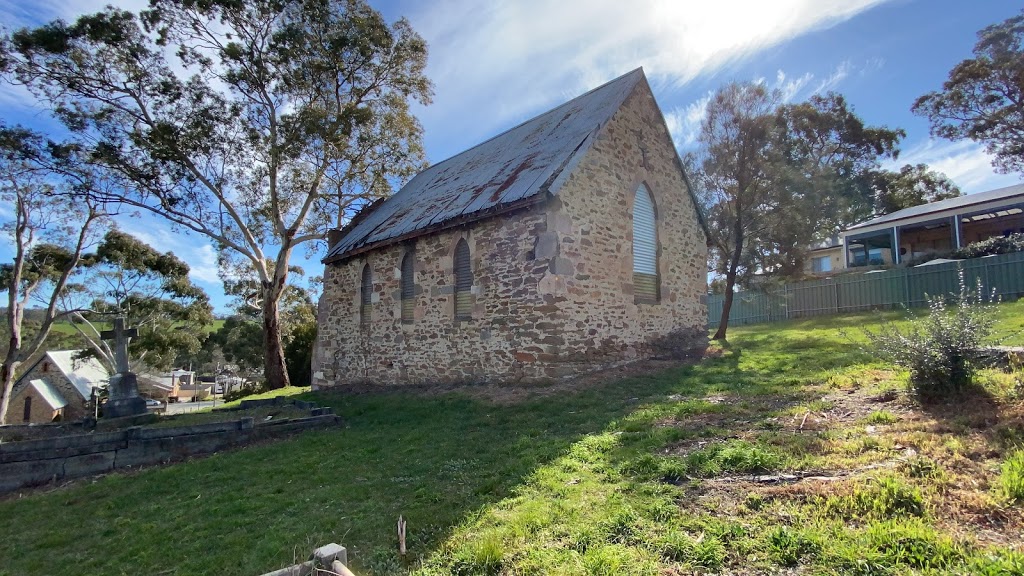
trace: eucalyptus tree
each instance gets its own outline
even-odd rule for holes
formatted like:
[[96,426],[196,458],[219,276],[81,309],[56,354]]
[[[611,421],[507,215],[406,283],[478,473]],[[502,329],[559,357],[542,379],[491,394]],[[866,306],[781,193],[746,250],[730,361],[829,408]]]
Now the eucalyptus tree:
[[88,255],[87,285],[82,288],[78,299],[88,297],[88,309],[78,308],[70,315],[71,323],[85,339],[92,353],[114,368],[114,353],[110,344],[101,338],[100,332],[113,317],[124,316],[127,323],[138,330],[138,335],[131,340],[129,354],[133,362],[139,362],[150,368],[164,370],[171,368],[176,357],[197,353],[206,337],[208,327],[213,321],[212,311],[207,294],[189,279],[189,266],[171,252],[162,253],[128,234],[115,230],[107,232],[95,252]]
[[733,83],[720,88],[709,101],[698,138],[700,149],[697,165],[698,187],[708,223],[710,256],[717,272],[725,277],[723,312],[714,339],[725,340],[737,279],[741,274],[754,272],[750,265],[751,239],[765,233],[770,225],[768,217],[775,201],[773,168],[776,164],[777,151],[773,146],[778,128],[773,117],[781,95],[757,83]]
[[59,21],[15,32],[5,39],[2,62],[12,80],[26,86],[62,122],[76,144],[121,187],[100,199],[154,213],[181,229],[205,236],[218,248],[224,270],[250,269],[259,280],[265,376],[273,388],[288,384],[278,307],[289,278],[290,259],[297,248],[311,250],[329,228],[342,225],[346,217],[369,199],[389,194],[396,182],[410,176],[423,165],[420,125],[411,111],[412,102],[429,103],[432,86],[424,74],[427,48],[405,19],[390,24],[363,0],[151,0],[149,9],[136,14],[111,7],[69,23]]
[[[63,178],[53,170],[52,159],[45,152],[46,146],[42,138],[25,129],[0,126],[0,201],[12,211],[4,213],[0,228],[14,249],[11,261],[0,264],[0,280],[7,292],[5,316],[7,343],[0,366],[0,424],[5,424],[15,380],[20,367],[41,351],[55,324],[87,305],[81,297],[83,286],[78,280],[89,262],[87,250],[94,245],[109,222],[108,215],[91,196],[75,201],[68,193],[68,188],[87,186],[86,180],[73,181],[66,171]],[[38,323],[30,336],[25,331],[25,314],[29,308],[35,308],[34,320]]]
[[915,101],[912,111],[929,119],[933,134],[954,140],[967,138],[983,144],[988,152],[993,155],[995,168],[1003,172],[1024,172],[1024,12],[1000,23],[989,26],[980,31],[973,51],[974,57],[962,61],[953,67],[941,90],[926,94]]

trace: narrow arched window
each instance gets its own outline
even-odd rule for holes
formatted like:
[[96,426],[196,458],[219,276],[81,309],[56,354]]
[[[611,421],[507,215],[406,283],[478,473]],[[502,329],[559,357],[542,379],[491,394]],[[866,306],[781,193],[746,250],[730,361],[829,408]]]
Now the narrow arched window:
[[372,293],[373,289],[372,276],[372,272],[369,263],[364,265],[362,272],[360,295],[360,321],[361,325],[369,325],[372,311]]
[[469,246],[465,239],[460,239],[456,246],[454,258],[455,292],[455,319],[460,320],[466,320],[471,318],[471,291],[473,280]]
[[403,322],[412,322],[414,317],[415,305],[415,275],[414,267],[415,257],[413,251],[408,251],[404,256],[401,263],[401,280],[400,284],[401,296],[401,318]]
[[654,202],[648,189],[642,183],[636,191],[633,204],[633,273],[634,297],[636,301],[655,302],[659,299],[659,290],[656,213]]
[[23,418],[23,422],[31,422],[32,404],[32,396],[26,396],[24,401]]

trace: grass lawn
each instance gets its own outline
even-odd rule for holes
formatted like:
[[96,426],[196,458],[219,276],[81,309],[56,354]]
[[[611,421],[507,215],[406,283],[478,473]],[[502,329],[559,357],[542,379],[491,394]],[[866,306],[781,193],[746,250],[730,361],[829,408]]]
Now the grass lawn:
[[[484,388],[445,393],[307,394],[346,418],[346,426],[172,466],[110,476],[0,501],[0,574],[43,574],[69,568],[81,574],[259,574],[303,558],[314,547],[334,540],[347,546],[357,574],[688,574],[695,573],[898,574],[911,573],[1024,574],[1024,454],[1024,402],[1014,376],[989,371],[980,378],[986,392],[968,400],[923,408],[901,391],[905,376],[873,361],[849,340],[876,317],[866,314],[736,328],[719,356],[695,365],[639,374],[577,391],[570,386],[511,396]],[[1000,330],[1019,345],[1024,324],[1024,302],[1000,305]],[[400,513],[408,520],[408,556],[398,558],[394,525]]]

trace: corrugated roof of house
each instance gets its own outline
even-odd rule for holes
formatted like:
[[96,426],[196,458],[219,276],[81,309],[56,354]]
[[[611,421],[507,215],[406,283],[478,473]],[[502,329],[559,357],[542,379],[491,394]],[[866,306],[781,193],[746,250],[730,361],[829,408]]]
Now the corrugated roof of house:
[[543,197],[544,193],[556,194],[576,163],[590,148],[599,129],[609,121],[635,87],[646,78],[639,68],[506,131],[474,147],[422,171],[394,195],[382,202],[355,223],[329,251],[324,261],[329,262],[371,247],[389,244],[449,225],[477,220]]
[[44,380],[40,379],[36,379],[29,382],[29,386],[34,389],[53,410],[57,410],[65,407],[68,403],[66,399],[54,387]]
[[901,220],[958,208],[969,208],[970,206],[998,200],[1010,199],[1020,195],[1024,200],[1024,183],[993,190],[966,195],[911,207],[872,219],[850,227],[846,230],[852,230]]
[[74,359],[82,351],[72,350],[65,350],[61,351],[49,351],[46,355],[71,383],[83,398],[87,400],[91,397],[93,387],[106,387],[109,379],[109,375],[106,369],[100,361],[92,357],[81,359]]

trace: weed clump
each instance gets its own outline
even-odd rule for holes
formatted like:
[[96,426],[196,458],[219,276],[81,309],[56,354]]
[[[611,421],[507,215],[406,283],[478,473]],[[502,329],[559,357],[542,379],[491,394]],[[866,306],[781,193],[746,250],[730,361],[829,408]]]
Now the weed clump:
[[871,352],[885,360],[909,370],[911,387],[924,399],[938,399],[958,395],[973,383],[975,374],[981,363],[978,358],[978,352],[984,340],[990,336],[995,322],[992,307],[996,300],[993,294],[986,298],[979,279],[975,290],[970,290],[965,283],[963,270],[959,270],[960,290],[949,305],[944,297],[929,297],[928,316],[911,318],[909,329],[901,329],[891,322],[883,322],[877,331],[863,330],[871,346]]
[[824,504],[825,513],[845,518],[868,518],[881,519],[914,516],[920,517],[925,515],[926,507],[924,499],[919,489],[894,476],[885,476],[874,482],[857,486],[851,494],[829,497]]
[[1015,503],[1024,503],[1024,450],[1017,450],[1009,456],[1001,467],[1000,482],[1003,491],[1006,497],[1011,501]]
[[686,455],[678,468],[669,466],[669,476],[693,475],[703,477],[711,477],[726,473],[753,474],[769,473],[780,469],[783,464],[783,458],[775,452],[758,444],[740,440],[735,440],[727,442],[714,444]]

